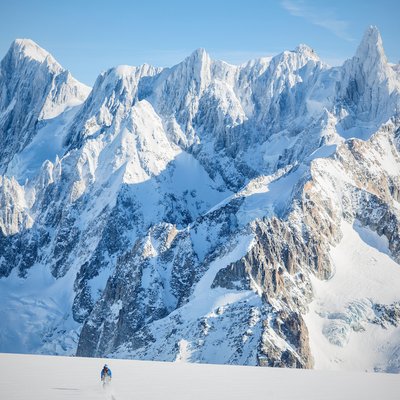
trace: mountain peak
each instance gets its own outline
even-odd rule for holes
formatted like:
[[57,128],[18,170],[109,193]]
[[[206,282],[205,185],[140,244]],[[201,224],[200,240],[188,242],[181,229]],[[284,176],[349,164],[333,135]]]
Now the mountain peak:
[[52,63],[56,63],[55,59],[50,54],[31,39],[17,39],[12,42],[9,50],[14,56],[18,56],[27,57],[37,61],[43,63],[46,59],[51,60]]
[[201,58],[205,55],[207,54],[205,49],[203,48],[198,48],[196,49],[192,52],[191,57],[194,57]]
[[294,51],[294,52],[298,54],[316,61],[319,61],[318,55],[316,53],[312,48],[307,45],[303,44],[299,44]]
[[2,62],[2,66],[10,71],[15,71],[26,67],[22,67],[32,63],[39,65],[43,65],[50,71],[57,74],[64,72],[65,70],[55,59],[51,54],[41,47],[31,39],[17,39],[12,42],[10,47]]
[[192,52],[190,56],[185,59],[191,63],[192,63],[196,64],[205,62],[210,60],[210,57],[204,48],[199,48]]
[[386,59],[383,47],[382,39],[379,31],[376,26],[369,26],[365,32],[360,44],[358,48],[356,53],[356,57],[363,60],[370,58],[374,60],[381,59]]
[[312,48],[305,44],[300,44],[295,48],[295,52],[302,53],[307,53],[309,52],[314,53],[314,50]]
[[370,25],[366,30],[364,34],[364,38],[368,37],[372,38],[376,41],[380,40],[381,42],[381,36],[379,30],[376,26],[372,25]]

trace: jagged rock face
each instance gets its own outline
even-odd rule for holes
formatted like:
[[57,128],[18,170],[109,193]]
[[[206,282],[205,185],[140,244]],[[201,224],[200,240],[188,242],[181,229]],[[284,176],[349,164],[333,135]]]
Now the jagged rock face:
[[[355,55],[352,59],[347,61],[343,66],[342,78],[339,84],[339,100],[343,109],[344,119],[343,124],[346,130],[359,125],[368,125],[372,123],[371,131],[378,129],[379,125],[385,122],[399,111],[399,83],[394,71],[389,65],[386,59],[383,48],[382,40],[376,27],[370,27],[366,32],[363,41],[359,46]],[[355,114],[362,123],[355,122]]]
[[72,146],[77,146],[81,145],[84,139],[94,135],[98,134],[102,131],[109,129],[113,131],[120,129],[119,125],[120,121],[129,111],[138,99],[139,83],[146,79],[146,77],[152,77],[162,70],[145,64],[138,68],[126,66],[120,66],[109,70],[101,74],[96,81],[92,91],[87,100],[79,112],[74,124],[71,128],[71,132],[67,141]]
[[[1,172],[7,175],[0,178],[0,298],[7,309],[29,307],[20,320],[23,327],[35,327],[31,341],[9,339],[17,328],[6,310],[0,313],[10,330],[0,334],[0,350],[82,355],[305,368],[344,366],[358,354],[352,347],[354,334],[377,346],[393,341],[384,358],[371,358],[356,367],[361,369],[393,371],[400,369],[395,349],[399,323],[396,283],[400,284],[399,200],[400,196],[399,120],[396,111],[400,96],[398,73],[387,63],[378,31],[370,27],[353,58],[340,67],[331,68],[321,62],[313,50],[303,45],[269,59],[265,58],[238,67],[212,60],[204,50],[198,50],[173,68],[119,66],[100,74],[90,94],[53,60],[51,56],[31,41],[16,41],[0,66],[0,128],[6,144],[0,156]],[[55,145],[52,151],[43,146],[43,137]],[[367,344],[362,353],[376,354]],[[362,295],[353,289],[359,284]]]
[[17,233],[21,230],[28,229],[31,227],[32,221],[27,211],[29,207],[25,200],[25,195],[23,189],[14,178],[9,179],[6,177],[0,177],[0,227],[2,235],[6,236]]

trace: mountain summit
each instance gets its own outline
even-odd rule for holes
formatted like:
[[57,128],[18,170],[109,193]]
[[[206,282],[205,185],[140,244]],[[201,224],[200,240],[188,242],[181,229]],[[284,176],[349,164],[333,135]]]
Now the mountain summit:
[[47,59],[49,60],[49,64],[56,66],[57,69],[61,69],[61,67],[55,60],[50,53],[49,53],[32,40],[30,39],[15,39],[11,45],[6,57],[12,60],[15,64],[20,60],[25,58],[29,58],[38,62],[39,63],[43,63]]
[[387,121],[394,113],[399,104],[399,98],[398,94],[400,89],[398,80],[393,69],[389,64],[385,55],[380,34],[376,27],[371,26],[367,29],[354,57],[344,63],[341,82],[339,84],[341,88],[340,94],[350,116],[345,123],[346,129],[360,124],[359,120],[363,120],[362,125],[369,125],[372,123],[376,128],[378,124]]
[[368,59],[373,61],[377,61],[381,59],[386,62],[386,57],[384,52],[382,40],[379,30],[376,26],[370,26],[365,32],[362,40],[357,50],[355,57],[359,58],[360,60],[364,60]]
[[[89,94],[90,89],[73,78],[69,72],[61,67],[59,63],[47,52],[30,39],[17,39],[13,43],[0,65],[0,113],[1,117],[0,134],[0,139],[3,144],[0,150],[0,173],[7,173],[11,175],[16,173],[16,166],[20,163],[19,158],[26,148],[34,142],[40,130],[45,129],[46,122],[58,117],[58,128],[53,124],[51,136],[47,138],[41,137],[40,141],[46,140],[53,145],[60,146],[53,141],[59,126],[64,124],[66,111],[82,103]],[[30,168],[26,165],[22,168]],[[32,149],[32,153],[37,151]],[[46,158],[40,161],[44,162]]]
[[400,372],[400,267],[400,174],[399,121],[400,81],[396,70],[387,62],[378,29],[370,27],[353,57],[340,67],[330,68],[307,46],[237,66],[213,59],[201,48],[172,68],[118,66],[101,73],[91,90],[74,79],[53,57],[30,40],[16,40],[0,65],[0,293],[1,309],[0,352],[19,352],[304,368],[347,369]]

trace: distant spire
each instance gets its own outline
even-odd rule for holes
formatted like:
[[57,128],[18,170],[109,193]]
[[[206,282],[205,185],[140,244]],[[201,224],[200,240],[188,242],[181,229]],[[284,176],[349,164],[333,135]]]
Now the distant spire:
[[378,62],[379,59],[386,60],[386,59],[383,47],[382,39],[379,31],[376,26],[371,26],[366,30],[356,53],[356,57],[362,60],[368,58]]

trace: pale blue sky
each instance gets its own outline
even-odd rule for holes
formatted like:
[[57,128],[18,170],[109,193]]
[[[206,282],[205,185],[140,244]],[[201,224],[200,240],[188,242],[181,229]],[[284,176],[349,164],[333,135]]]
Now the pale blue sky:
[[166,0],[118,0],[108,1],[70,0],[66,1],[52,0],[0,0],[0,59],[4,56],[11,42],[16,38],[30,38],[47,50],[78,79],[87,84],[92,85],[98,74],[107,68],[121,64],[139,65],[145,62],[160,66],[171,66],[179,62],[197,48],[203,47],[214,57],[233,63],[240,63],[259,56],[276,54],[287,49],[293,49],[301,42],[314,48],[321,58],[328,63],[337,65],[353,55],[366,28],[370,25],[377,25],[382,35],[386,54],[391,62],[400,62],[400,0],[338,0],[334,1],[300,0],[250,0],[240,1],[204,0],[200,1]]

